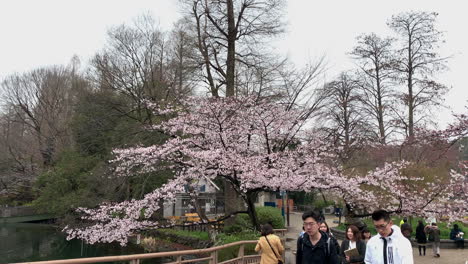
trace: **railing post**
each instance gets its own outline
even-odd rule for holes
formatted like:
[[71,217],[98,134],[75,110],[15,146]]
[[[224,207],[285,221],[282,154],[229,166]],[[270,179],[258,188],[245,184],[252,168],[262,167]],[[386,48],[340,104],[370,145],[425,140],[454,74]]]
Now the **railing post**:
[[217,264],[218,262],[218,251],[216,250],[212,252],[211,255],[211,259],[210,264]]
[[177,256],[176,264],[177,263],[181,263],[182,259],[182,255],[181,255]]
[[139,264],[139,259],[135,259],[133,260],[132,260],[128,263],[133,264]]
[[243,259],[244,255],[244,251],[245,247],[243,243],[242,245],[240,245],[238,253],[238,257],[240,258],[242,257]]

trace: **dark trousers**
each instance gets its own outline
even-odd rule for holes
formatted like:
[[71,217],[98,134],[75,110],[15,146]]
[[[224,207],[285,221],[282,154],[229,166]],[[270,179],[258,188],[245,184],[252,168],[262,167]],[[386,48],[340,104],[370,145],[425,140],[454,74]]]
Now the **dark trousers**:
[[462,239],[457,239],[459,240],[455,240],[456,246],[456,248],[462,248],[463,250],[464,246],[464,240]]
[[423,254],[425,257],[426,253],[426,247],[425,243],[424,245],[419,244],[421,245],[418,245],[419,255],[422,255],[422,251],[423,249]]

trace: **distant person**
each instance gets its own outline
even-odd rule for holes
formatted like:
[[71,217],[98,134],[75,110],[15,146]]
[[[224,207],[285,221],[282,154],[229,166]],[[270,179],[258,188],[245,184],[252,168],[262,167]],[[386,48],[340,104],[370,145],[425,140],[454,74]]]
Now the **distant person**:
[[425,229],[425,230],[428,235],[428,240],[432,243],[433,255],[435,257],[440,257],[440,231],[436,223],[434,221],[431,225],[427,225]]
[[416,229],[416,240],[418,244],[419,256],[426,255],[426,248],[427,238],[426,234],[424,230],[424,225],[422,220],[418,220],[418,225]]
[[302,216],[303,224],[305,231],[304,235],[298,239],[297,243],[296,264],[339,264],[338,259],[338,254],[335,247],[331,245],[331,240],[328,234],[320,230],[320,214],[317,212],[311,211],[309,212],[305,212]]
[[[324,232],[329,236],[330,240],[330,245],[335,247],[337,253],[341,252],[339,243],[330,230],[328,225],[326,222],[322,222],[320,225],[320,231]],[[339,263],[341,263],[341,258],[342,257],[338,256]]]
[[299,238],[300,238],[304,235],[305,231],[304,227],[302,227],[302,230],[299,234]]
[[464,247],[464,235],[463,231],[459,228],[458,224],[454,224],[453,228],[451,230],[450,235],[450,239],[455,241],[456,246],[457,250],[459,248],[463,249]]
[[[361,234],[358,228],[354,225],[350,225],[347,229],[346,235],[346,239],[342,242],[341,247],[341,258],[343,259],[343,263],[362,263],[364,260],[366,249],[366,243],[361,240]],[[353,249],[356,248],[359,254],[355,256],[350,256],[346,255],[345,251],[348,250]]]
[[407,217],[405,217],[400,221],[399,225],[400,227],[400,229],[402,225],[408,222],[408,221]]
[[367,243],[370,239],[372,236],[368,228],[366,227],[364,227],[361,232],[362,234],[362,239],[367,245]]
[[413,231],[411,226],[407,221],[405,222],[400,226],[401,230],[402,233],[404,237],[405,237],[409,240],[411,241],[411,235]]
[[284,251],[284,248],[279,237],[273,234],[273,229],[270,224],[262,225],[261,235],[255,248],[256,253],[257,252],[261,251],[261,257],[260,264],[275,264],[280,262],[283,263],[282,255]]
[[372,218],[374,226],[379,234],[374,236],[368,241],[365,256],[365,263],[370,264],[414,264],[411,242],[402,235],[399,227],[393,224],[393,223],[388,212],[384,210],[377,210],[372,213]]

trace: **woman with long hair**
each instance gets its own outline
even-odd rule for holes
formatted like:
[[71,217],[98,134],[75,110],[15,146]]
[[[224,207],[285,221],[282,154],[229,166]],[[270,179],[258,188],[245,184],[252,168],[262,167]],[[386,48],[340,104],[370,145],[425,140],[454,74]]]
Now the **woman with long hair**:
[[275,264],[280,262],[283,262],[282,255],[284,251],[284,248],[279,237],[273,234],[273,229],[270,224],[266,224],[261,226],[261,235],[255,248],[255,252],[261,251],[261,259],[260,264]]
[[372,236],[369,229],[366,227],[364,227],[361,232],[362,236],[361,238],[367,245],[367,243]]
[[[339,244],[337,240],[331,232],[327,223],[325,221],[321,223],[320,222],[319,230],[327,234],[330,238],[330,244],[336,248],[336,252],[338,253],[340,252],[340,248]],[[340,261],[341,257],[341,256],[338,256]]]
[[[361,234],[358,228],[354,225],[350,225],[346,230],[346,239],[342,242],[341,247],[341,256],[344,261],[342,263],[363,263],[366,251],[366,243],[361,240]],[[353,256],[347,255],[345,251],[349,250],[356,248],[359,254]]]
[[418,225],[416,228],[416,240],[418,244],[419,256],[426,255],[426,250],[427,238],[425,230],[425,225],[424,225],[422,220],[418,220]]

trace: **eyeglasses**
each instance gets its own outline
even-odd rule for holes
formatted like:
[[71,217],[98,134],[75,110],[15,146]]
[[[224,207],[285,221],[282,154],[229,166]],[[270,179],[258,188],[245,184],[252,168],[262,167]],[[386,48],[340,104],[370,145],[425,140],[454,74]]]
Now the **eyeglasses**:
[[318,224],[315,222],[304,222],[303,225],[306,226],[313,226]]
[[384,229],[388,226],[389,222],[384,225],[383,224],[381,225],[374,225],[375,229],[379,230],[383,230]]

